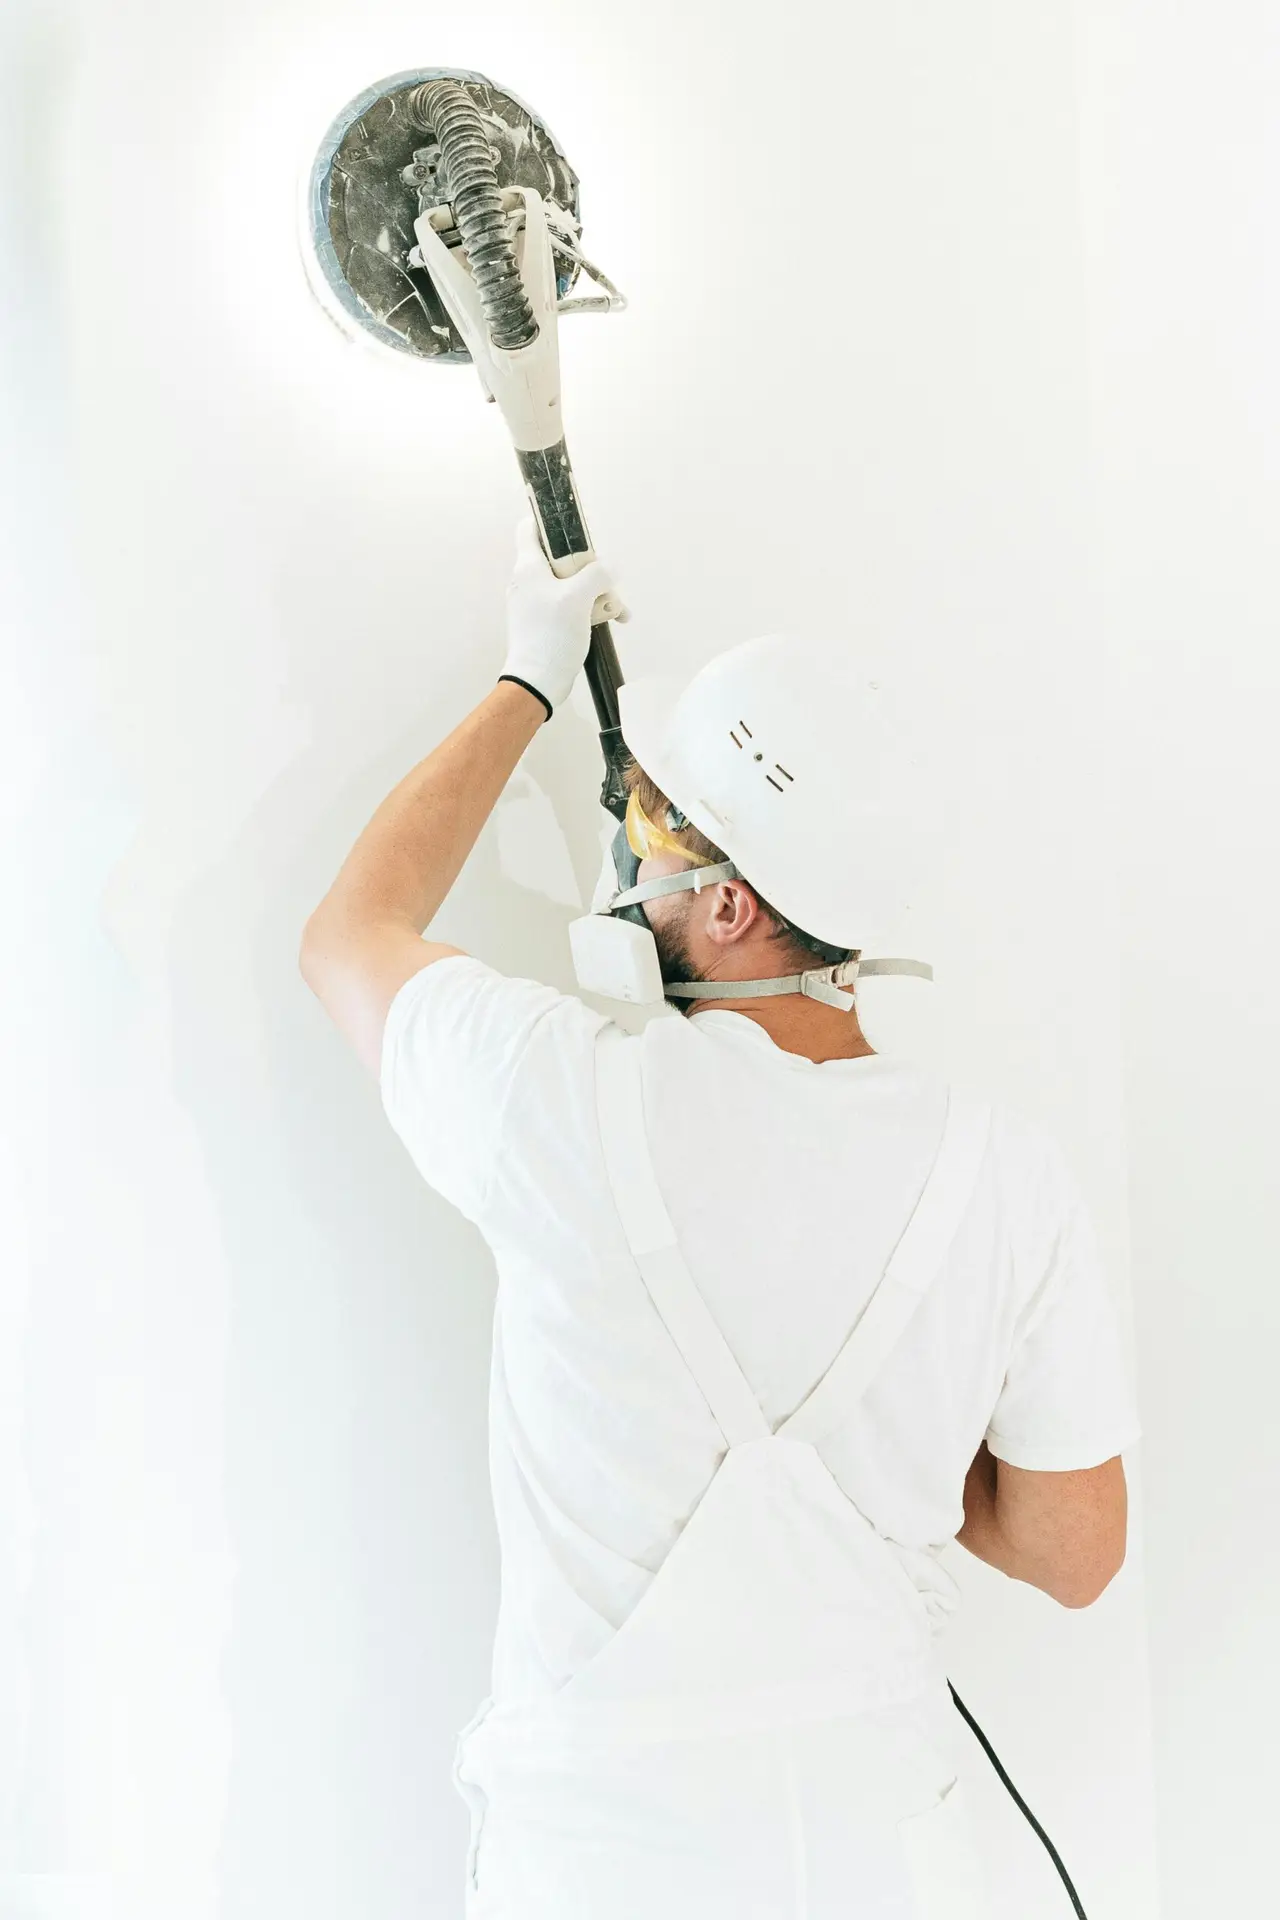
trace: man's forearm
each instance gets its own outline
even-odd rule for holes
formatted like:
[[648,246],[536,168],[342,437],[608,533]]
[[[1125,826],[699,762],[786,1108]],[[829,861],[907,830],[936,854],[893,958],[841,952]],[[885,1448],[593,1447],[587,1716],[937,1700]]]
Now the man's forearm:
[[513,683],[501,682],[426,759],[413,769],[384,800],[363,831],[314,916],[337,926],[343,921],[407,920],[419,934],[428,927],[460,872],[496,802],[547,713],[540,700]]

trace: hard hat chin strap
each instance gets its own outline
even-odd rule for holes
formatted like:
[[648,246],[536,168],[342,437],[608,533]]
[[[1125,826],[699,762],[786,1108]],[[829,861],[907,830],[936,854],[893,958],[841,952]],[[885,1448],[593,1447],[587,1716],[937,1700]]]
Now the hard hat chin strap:
[[800,994],[846,1011],[854,1011],[855,994],[841,989],[869,976],[903,975],[932,981],[934,971],[928,963],[902,958],[878,958],[860,961],[853,958],[837,965],[811,969],[792,975],[752,981],[707,981],[664,984],[664,993],[672,997],[714,999],[758,998],[789,994]]
[[715,865],[658,877],[620,892],[609,901],[606,911],[612,913],[647,900],[686,890],[700,892],[703,886],[742,876],[733,861],[725,861]]
[[[666,996],[696,999],[749,999],[799,994],[851,1013],[855,1007],[855,995],[850,989],[859,977],[882,975],[909,975],[932,981],[933,971],[929,964],[908,959],[880,958],[861,961],[854,957],[838,964],[813,968],[787,976],[773,976],[755,980],[707,981],[663,984]],[[742,876],[734,863],[726,861],[713,866],[659,877],[616,894],[605,909],[607,914],[638,908],[643,901],[686,890],[700,892],[703,886]]]

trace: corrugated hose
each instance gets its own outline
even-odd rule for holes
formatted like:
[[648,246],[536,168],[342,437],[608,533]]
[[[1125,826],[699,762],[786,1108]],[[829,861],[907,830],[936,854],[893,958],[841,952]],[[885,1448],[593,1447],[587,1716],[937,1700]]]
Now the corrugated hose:
[[417,87],[409,97],[409,113],[438,141],[443,184],[481,301],[491,342],[495,348],[511,351],[531,344],[539,332],[522,282],[502,202],[488,133],[481,115],[462,85],[450,80],[435,80]]

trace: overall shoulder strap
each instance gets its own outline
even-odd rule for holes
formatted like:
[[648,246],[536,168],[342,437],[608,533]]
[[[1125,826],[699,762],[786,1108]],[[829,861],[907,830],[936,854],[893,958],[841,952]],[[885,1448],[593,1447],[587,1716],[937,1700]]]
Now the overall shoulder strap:
[[972,1197],[985,1154],[991,1118],[989,1107],[949,1091],[946,1118],[939,1148],[920,1197],[867,1306],[834,1361],[797,1410],[776,1431],[781,1436],[815,1443],[847,1419],[898,1341],[923,1296],[940,1270]]
[[768,1436],[771,1429],[754,1393],[699,1292],[681,1252],[654,1173],[645,1122],[643,1098],[643,1041],[606,1027],[597,1036],[595,1056],[597,1112],[606,1170],[626,1239],[657,1310],[703,1394],[729,1446]]

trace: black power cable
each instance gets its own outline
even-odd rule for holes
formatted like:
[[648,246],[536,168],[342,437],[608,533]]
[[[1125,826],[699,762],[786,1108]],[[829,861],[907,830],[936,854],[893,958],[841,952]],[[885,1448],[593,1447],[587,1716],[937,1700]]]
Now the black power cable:
[[1017,1790],[988,1740],[948,1679],[948,1686],[955,1705],[980,1742],[1001,1780],[1046,1847],[1066,1888],[1078,1920],[1087,1920],[1087,1916],[1072,1882],[1054,1845]]

